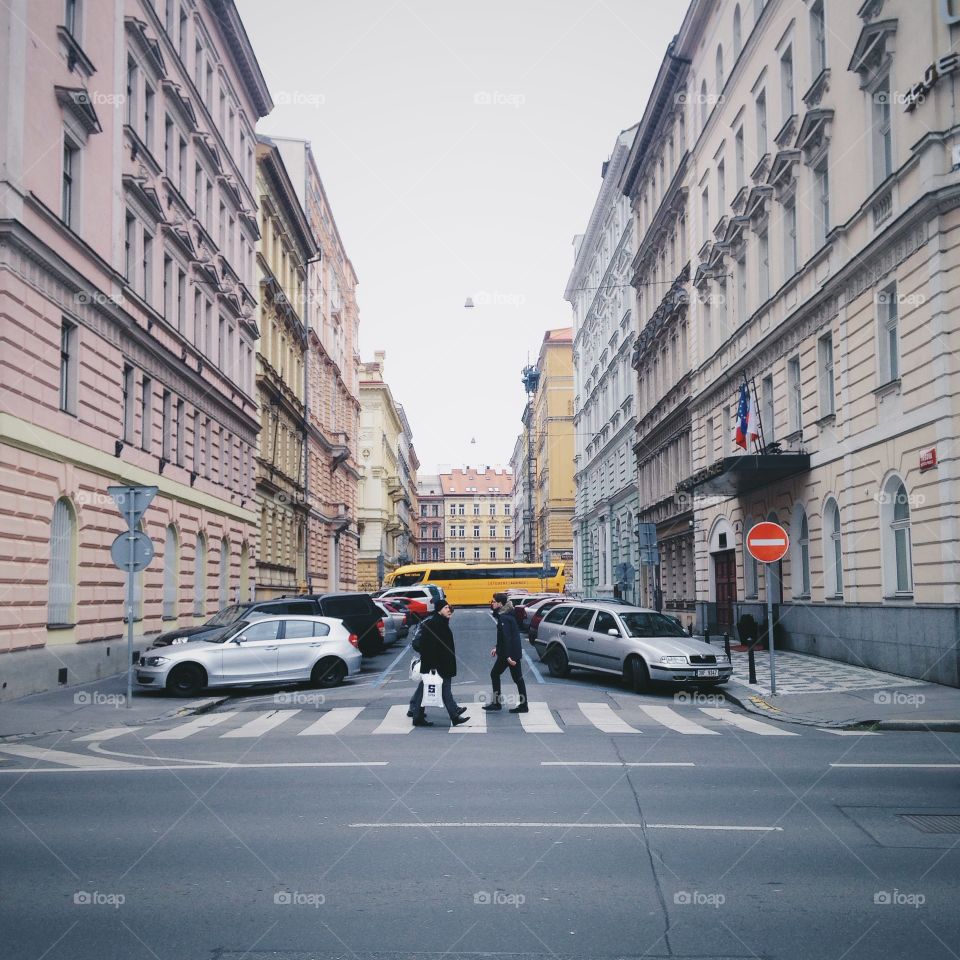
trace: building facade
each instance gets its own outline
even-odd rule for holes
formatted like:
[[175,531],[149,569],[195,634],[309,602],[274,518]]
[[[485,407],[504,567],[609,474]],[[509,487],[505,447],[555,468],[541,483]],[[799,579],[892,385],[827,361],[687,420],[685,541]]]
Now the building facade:
[[382,586],[385,574],[412,560],[415,536],[411,528],[411,516],[416,500],[416,462],[409,425],[384,376],[385,352],[376,351],[372,362],[361,364],[360,396],[361,402],[359,435],[360,457],[358,499],[359,552],[358,557],[358,590],[375,590]]
[[306,592],[307,527],[308,513],[305,473],[306,423],[304,397],[307,338],[304,319],[306,264],[316,251],[307,220],[275,143],[261,136],[256,147],[260,237],[257,248],[259,287],[257,322],[260,333],[257,351],[256,382],[260,424],[256,479],[256,498],[260,521],[260,548],[257,558],[257,597],[267,597]]
[[307,589],[313,592],[357,589],[358,521],[358,447],[360,402],[359,387],[359,314],[356,299],[357,277],[342,242],[311,146],[307,141],[287,138],[272,138],[280,151],[304,209],[318,251],[307,263],[305,317],[307,326],[305,404],[307,412],[305,485],[308,510],[306,564]]
[[[952,450],[958,430],[956,351],[956,247],[949,242],[960,220],[954,41],[957,25],[947,5],[888,0],[851,4],[770,0],[767,4],[692,3],[672,52],[690,62],[684,93],[688,187],[697,216],[689,219],[687,259],[691,261],[690,329],[692,473],[678,486],[694,498],[699,623],[728,630],[744,610],[760,615],[766,598],[765,577],[744,550],[744,535],[758,519],[775,519],[789,530],[791,550],[772,572],[771,590],[785,642],[792,647],[923,679],[958,684],[956,619],[960,605],[960,535],[955,516],[960,490]],[[757,413],[757,440],[743,453],[733,443],[742,386]]]
[[445,541],[444,537],[445,523],[444,497],[439,475],[418,474],[417,485],[418,518],[417,557],[418,562],[442,561],[446,558]]
[[[628,201],[618,184],[633,141],[634,128],[620,134],[608,161],[603,164],[601,187],[585,232],[575,238],[575,262],[564,293],[573,310],[574,408],[573,412],[575,505],[572,525],[573,589],[588,595],[619,595],[637,601],[639,559],[635,552],[633,534],[638,505],[636,476],[632,453],[636,420],[630,355],[636,336],[632,297],[629,284],[634,230]],[[629,563],[633,573],[618,567]]]
[[0,66],[4,103],[0,113],[0,362],[5,366],[0,380],[0,557],[4,594],[0,647],[11,659],[4,664],[5,697],[116,672],[109,642],[124,634],[124,577],[110,560],[109,545],[124,525],[106,490],[110,484],[147,484],[160,489],[141,523],[155,545],[156,557],[135,582],[137,635],[199,622],[252,588],[259,523],[254,507],[253,466],[258,428],[254,387],[256,198],[255,125],[273,103],[232,1],[206,0],[162,17],[147,0],[126,0],[115,4],[42,4],[18,2],[0,9]]
[[515,559],[513,535],[513,475],[509,469],[473,468],[469,466],[438,475],[445,508],[447,561],[481,562],[510,561]]
[[572,521],[574,513],[574,415],[573,330],[568,327],[546,331],[540,348],[536,369],[540,375],[537,387],[527,408],[528,428],[533,430],[534,476],[534,503],[535,555],[531,561],[573,559]]
[[526,519],[528,512],[532,519],[533,507],[528,497],[528,490],[533,488],[528,484],[529,434],[526,425],[526,413],[529,403],[523,418],[524,427],[516,439],[510,461],[510,468],[513,478],[512,514],[514,519],[512,556],[519,560],[527,558],[527,545],[530,550],[530,555],[534,555],[533,545],[529,544],[527,534],[528,528]]

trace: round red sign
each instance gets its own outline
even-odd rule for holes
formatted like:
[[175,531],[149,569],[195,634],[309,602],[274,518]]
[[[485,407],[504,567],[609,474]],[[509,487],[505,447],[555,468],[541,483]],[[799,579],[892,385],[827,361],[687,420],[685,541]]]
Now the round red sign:
[[789,537],[786,530],[778,524],[773,522],[762,522],[753,526],[748,533],[746,540],[747,549],[758,562],[771,563],[779,561],[787,553],[789,546]]

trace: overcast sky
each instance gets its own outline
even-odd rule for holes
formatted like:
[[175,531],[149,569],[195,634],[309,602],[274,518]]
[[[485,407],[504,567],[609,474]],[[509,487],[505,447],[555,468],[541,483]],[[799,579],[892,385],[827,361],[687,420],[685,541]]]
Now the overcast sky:
[[[386,350],[386,379],[408,415],[423,474],[441,465],[508,464],[525,402],[520,376],[528,357],[535,362],[544,330],[573,324],[563,293],[572,263],[572,236],[583,231],[600,185],[600,166],[612,150],[618,132],[639,120],[667,44],[682,21],[686,0],[293,0],[236,0],[276,105],[260,131],[310,139],[345,246],[359,277],[360,351],[365,361],[378,349]],[[472,296],[477,307],[464,310],[465,297]]]

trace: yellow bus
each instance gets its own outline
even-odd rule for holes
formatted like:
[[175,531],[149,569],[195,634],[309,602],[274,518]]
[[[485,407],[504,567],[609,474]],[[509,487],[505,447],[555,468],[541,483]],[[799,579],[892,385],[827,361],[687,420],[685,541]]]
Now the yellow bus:
[[545,569],[540,563],[477,563],[435,562],[404,565],[389,573],[386,578],[386,587],[400,587],[429,582],[441,588],[451,605],[471,606],[488,604],[493,593],[510,589],[531,592],[563,593],[565,588],[565,563],[561,560]]

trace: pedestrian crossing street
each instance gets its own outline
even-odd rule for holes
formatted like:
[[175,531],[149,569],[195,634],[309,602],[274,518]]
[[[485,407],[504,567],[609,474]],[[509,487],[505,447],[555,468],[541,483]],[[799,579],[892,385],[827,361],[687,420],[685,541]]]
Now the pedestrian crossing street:
[[[540,735],[552,735],[587,731],[630,736],[673,734],[696,736],[743,735],[769,737],[795,737],[799,734],[783,725],[725,708],[703,707],[681,710],[670,706],[641,704],[618,710],[604,702],[582,702],[555,710],[543,701],[529,703],[529,713],[512,716],[505,712],[488,715],[477,702],[468,708],[469,722],[446,728],[447,718],[437,719],[441,711],[432,711],[436,722],[432,732],[447,730],[452,735],[517,732]],[[227,711],[202,715],[167,728],[115,727],[81,735],[74,742],[99,743],[134,734],[146,741],[184,741],[192,738],[248,741],[276,735],[299,737],[333,737],[359,735],[409,735],[415,730],[408,715],[406,702],[384,709],[382,705],[333,707],[317,715],[313,710],[279,709],[264,711]],[[841,735],[875,736],[879,734],[818,728],[818,732]]]

